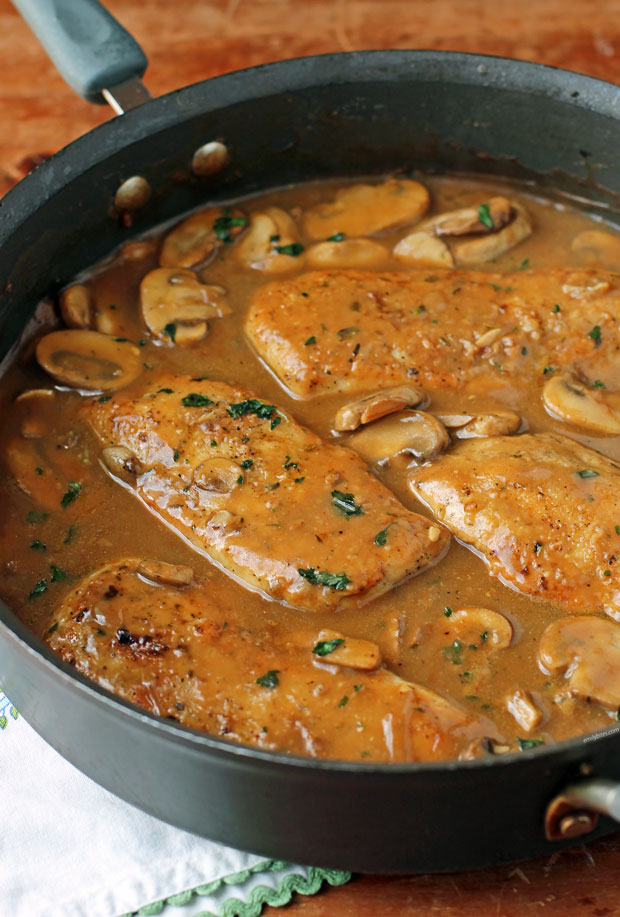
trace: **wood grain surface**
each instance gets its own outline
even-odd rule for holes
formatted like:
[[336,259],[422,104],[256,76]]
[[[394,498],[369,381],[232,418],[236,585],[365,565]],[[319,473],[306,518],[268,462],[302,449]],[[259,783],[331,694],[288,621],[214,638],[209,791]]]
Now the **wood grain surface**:
[[[107,6],[141,43],[151,63],[145,81],[154,95],[224,72],[284,58],[318,53],[376,48],[416,48],[456,50],[504,55],[568,68],[620,83],[620,0],[456,0],[202,0],[107,0]],[[485,871],[436,876],[386,877],[356,876],[350,884],[308,898],[298,897],[284,910],[288,917],[423,917],[427,915],[501,917],[606,917],[620,914],[620,839],[618,835],[549,857]],[[89,106],[71,93],[8,0],[0,0],[0,195],[42,159],[109,117],[108,109]],[[264,917],[276,917],[284,911],[266,908]]]

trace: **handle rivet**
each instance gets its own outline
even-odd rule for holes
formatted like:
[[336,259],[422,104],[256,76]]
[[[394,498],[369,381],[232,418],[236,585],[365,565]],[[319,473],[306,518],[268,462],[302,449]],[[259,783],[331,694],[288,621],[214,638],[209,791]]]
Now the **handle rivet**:
[[204,144],[196,150],[192,158],[191,167],[194,174],[200,177],[207,177],[217,173],[225,166],[229,159],[229,152],[225,144],[216,140]]
[[594,830],[596,823],[596,819],[589,813],[585,812],[581,812],[564,816],[560,821],[558,828],[562,838],[572,838],[587,834]]
[[116,192],[114,200],[114,204],[117,211],[133,211],[138,209],[145,205],[151,196],[151,187],[147,180],[141,176],[137,175],[129,178],[122,182]]

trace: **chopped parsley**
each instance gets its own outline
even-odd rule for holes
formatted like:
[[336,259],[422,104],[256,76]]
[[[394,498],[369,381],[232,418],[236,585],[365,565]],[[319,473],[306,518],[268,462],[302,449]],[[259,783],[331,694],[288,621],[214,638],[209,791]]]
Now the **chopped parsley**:
[[312,334],[305,342],[304,346],[308,346],[315,345],[316,343],[316,337]]
[[523,346],[521,349],[521,354],[523,355],[527,355],[528,352],[527,347]]
[[338,337],[342,340],[350,337],[359,332],[359,327],[355,326],[349,326],[351,327],[346,327],[339,330],[337,332]]
[[169,323],[165,325],[163,330],[163,334],[169,337],[172,342],[175,343],[176,332],[177,328],[175,323]]
[[37,582],[29,594],[28,598],[31,600],[35,598],[43,593],[47,590],[47,579],[43,579]]
[[64,509],[78,498],[82,488],[82,484],[79,482],[69,482],[67,492],[63,496],[61,500],[61,505]]
[[286,255],[294,257],[298,257],[304,250],[304,246],[299,243],[290,243],[292,244],[280,245],[275,245],[274,248],[277,253]]
[[530,263],[529,258],[525,258],[519,265],[517,269],[518,270],[520,271],[526,269],[529,265]]
[[592,329],[588,334],[588,337],[594,341],[595,346],[599,346],[602,340],[601,329],[599,325],[595,325]]
[[196,393],[190,393],[182,398],[182,404],[186,407],[205,407],[215,403],[209,398],[202,394]]
[[349,696],[345,695],[339,700],[337,707],[341,708],[345,707],[349,700]]
[[462,653],[463,645],[460,640],[456,640],[449,646],[445,647],[442,651],[443,656],[454,664],[459,666],[462,662]]
[[344,638],[335,638],[335,639],[320,641],[315,645],[312,651],[315,655],[322,657],[326,656],[330,654],[345,642]]
[[54,564],[50,564],[51,578],[51,582],[58,582],[63,580],[67,578],[68,574],[63,570],[59,567]]
[[494,229],[494,223],[489,210],[489,205],[485,203],[479,205],[478,210],[478,218],[481,223],[486,227],[490,229]]
[[344,233],[340,232],[338,232],[327,238],[327,241],[338,242],[339,242],[343,241],[344,237]]
[[43,552],[47,551],[46,550],[46,545],[38,539],[34,540],[29,546],[31,549]]
[[590,469],[583,469],[574,473],[578,476],[583,479],[587,479],[592,478],[599,476],[599,473]]
[[291,468],[296,468],[294,469],[298,470],[298,463],[294,462],[290,460],[290,456],[286,455],[285,457],[285,461],[282,466],[283,468],[287,470]]
[[37,466],[35,469],[35,471],[38,475],[42,475],[43,473],[43,469],[41,466]]
[[305,480],[305,476],[302,476],[294,479],[294,483],[297,484],[301,483]]
[[543,738],[535,739],[524,739],[517,736],[517,742],[520,750],[525,750],[533,748],[545,743]]
[[253,460],[251,459],[246,459],[241,462],[241,468],[245,470],[250,469],[253,465]]
[[333,490],[331,494],[334,507],[341,513],[347,517],[362,515],[364,512],[361,505],[356,503],[353,493],[345,493],[338,490]]
[[552,311],[555,313],[559,313],[561,310],[559,304],[555,304]]
[[26,521],[30,524],[36,524],[40,523],[44,521],[48,518],[49,513],[41,513],[34,511],[29,511],[26,517]]
[[596,379],[598,380],[595,380],[591,383],[593,388],[605,389],[606,387],[605,383],[604,383],[600,380]]
[[617,535],[620,535],[620,525],[616,524],[615,527],[615,531]]
[[390,527],[396,523],[392,522],[382,530],[377,533],[374,538],[373,541],[375,545],[380,547],[385,545],[387,541],[387,533]]
[[533,548],[536,555],[538,555],[542,547],[543,546],[541,542],[536,541],[534,544]]
[[554,367],[552,366],[546,366],[543,370],[543,374],[546,375],[554,371]]
[[303,578],[313,585],[325,586],[338,591],[344,591],[351,582],[350,578],[343,572],[336,574],[330,573],[326,571],[317,571],[313,568],[298,568],[298,574]]
[[63,540],[63,544],[68,544],[72,541],[76,534],[76,530],[74,526],[70,526],[67,531],[64,539]]
[[239,486],[243,484],[244,483],[244,479],[243,475],[239,475],[236,482]]
[[248,225],[248,218],[245,216],[230,216],[230,208],[224,208],[221,215],[214,220],[213,227],[217,239],[227,244],[232,243],[231,229],[238,227],[244,227]]
[[109,395],[101,395],[97,400],[98,402],[103,403],[107,402],[111,400],[111,396]]
[[53,633],[58,629],[59,623],[60,622],[56,621],[49,627],[48,633]]
[[445,606],[444,609],[444,615],[447,617],[451,617],[453,612],[451,608],[449,606]]
[[271,423],[270,427],[272,430],[281,422],[281,418],[277,414],[277,409],[275,405],[265,403],[257,399],[248,399],[238,403],[231,403],[227,409],[228,415],[235,419],[249,414],[253,414],[262,419],[270,419]]
[[279,670],[270,670],[256,679],[256,684],[267,689],[273,689],[279,685]]
[[164,393],[170,394],[173,393],[173,389],[169,388],[160,388],[155,394]]

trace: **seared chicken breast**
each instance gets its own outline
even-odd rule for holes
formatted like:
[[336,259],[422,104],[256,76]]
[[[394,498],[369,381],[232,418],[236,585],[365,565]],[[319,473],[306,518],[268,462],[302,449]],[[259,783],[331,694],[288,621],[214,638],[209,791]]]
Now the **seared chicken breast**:
[[190,543],[244,583],[290,605],[311,610],[332,610],[348,602],[365,600],[382,593],[441,558],[449,538],[447,531],[420,515],[405,509],[356,454],[344,447],[328,444],[275,405],[264,403],[251,392],[219,382],[163,373],[131,389],[93,402],[85,409],[104,446],[104,462],[149,508]]

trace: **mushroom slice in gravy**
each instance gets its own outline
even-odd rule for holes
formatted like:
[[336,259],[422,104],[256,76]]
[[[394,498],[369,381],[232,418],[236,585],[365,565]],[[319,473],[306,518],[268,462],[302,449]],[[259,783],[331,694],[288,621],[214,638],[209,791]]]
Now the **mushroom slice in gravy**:
[[337,241],[327,241],[318,243],[310,247],[305,254],[308,266],[314,268],[339,268],[343,267],[362,268],[375,268],[381,266],[389,259],[389,251],[381,244],[372,240],[363,238],[359,239],[344,239]]
[[295,221],[288,213],[280,208],[271,207],[265,211],[253,215],[248,231],[236,248],[237,258],[251,268],[268,273],[280,273],[293,271],[302,267],[305,259],[304,248],[299,241],[299,235]]
[[[99,569],[71,589],[42,630],[49,645],[85,675],[150,711],[237,742],[248,742],[263,748],[324,757],[377,761],[440,760],[455,756],[478,736],[499,736],[489,719],[462,711],[437,693],[421,685],[406,682],[381,666],[351,666],[351,660],[317,666],[313,660],[329,663],[344,650],[349,637],[321,657],[301,646],[279,640],[276,626],[266,618],[260,630],[249,628],[237,610],[234,595],[225,583],[196,577],[187,582],[165,574],[155,586],[147,581],[160,569],[171,565],[127,557]],[[222,707],[222,693],[228,700]]]
[[551,674],[563,674],[567,681],[569,692],[580,697],[594,700],[603,705],[616,709],[620,706],[620,625],[605,618],[589,616],[562,617],[547,627],[540,641],[538,657],[542,667]]
[[445,242],[426,232],[418,231],[406,236],[399,241],[394,248],[393,253],[395,258],[402,263],[414,266],[423,266],[443,268],[449,268],[454,267],[454,259],[450,250]]
[[[404,508],[351,450],[325,442],[276,406],[257,399],[252,392],[209,380],[171,374],[152,376],[140,390],[89,404],[84,410],[104,445],[125,448],[150,471],[135,478],[133,489],[143,502],[196,548],[250,586],[295,607],[327,611],[379,595],[438,560],[447,548],[448,535],[427,519]],[[379,545],[375,536],[389,526],[385,542]]]
[[588,384],[573,373],[561,373],[550,378],[543,387],[543,402],[550,414],[568,423],[602,435],[620,435],[620,392],[607,390],[602,384],[596,385]]
[[191,215],[171,230],[165,238],[159,256],[160,267],[190,267],[202,263],[214,253],[219,246],[232,243],[248,224],[248,219],[239,208],[222,207],[207,209]]
[[382,183],[374,185],[359,184],[345,187],[338,191],[332,200],[315,205],[305,212],[304,227],[309,236],[314,239],[326,239],[337,234],[353,237],[373,234],[386,229],[417,221],[426,213],[430,205],[430,195],[425,186],[418,182],[406,179],[389,179]]
[[360,425],[366,424],[407,407],[414,407],[426,400],[426,396],[422,390],[411,385],[397,387],[374,393],[342,406],[336,413],[334,424],[334,429],[339,432],[356,430]]
[[577,611],[620,613],[620,537],[617,528],[620,517],[620,467],[608,458],[568,438],[554,434],[523,434],[517,438],[500,436],[462,441],[430,465],[410,470],[410,488],[453,533],[484,556],[491,572],[524,594],[541,597]]
[[510,435],[516,433],[522,425],[522,419],[517,413],[507,410],[496,410],[491,413],[460,413],[450,414],[438,413],[434,416],[455,436],[460,439],[501,435]]
[[40,366],[58,383],[78,389],[107,392],[122,388],[136,379],[143,369],[140,351],[133,343],[94,331],[80,329],[56,331],[41,337],[36,348],[36,358]]
[[416,463],[421,464],[435,459],[449,444],[449,437],[443,424],[429,413],[409,410],[395,413],[357,431],[346,441],[346,445],[371,464],[382,465],[398,460],[407,464]]
[[193,271],[182,269],[158,268],[145,275],[140,286],[140,301],[142,317],[149,331],[159,339],[181,344],[199,340],[206,336],[208,329],[207,320],[229,314],[230,310],[225,298],[225,290],[219,286],[202,283]]
[[454,242],[452,250],[457,264],[465,266],[494,260],[517,245],[531,235],[532,229],[530,218],[524,208],[513,202],[515,214],[514,219],[498,231],[474,239]]

